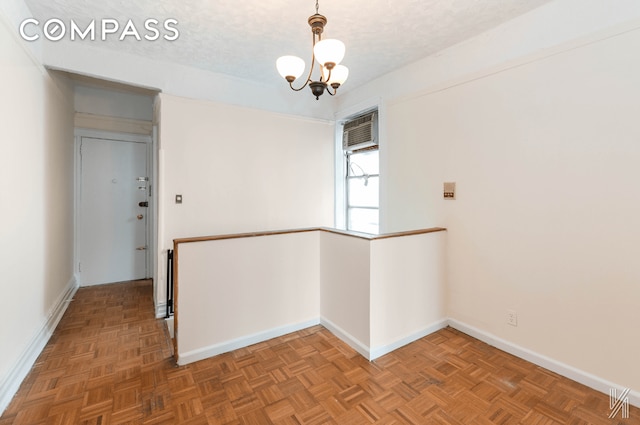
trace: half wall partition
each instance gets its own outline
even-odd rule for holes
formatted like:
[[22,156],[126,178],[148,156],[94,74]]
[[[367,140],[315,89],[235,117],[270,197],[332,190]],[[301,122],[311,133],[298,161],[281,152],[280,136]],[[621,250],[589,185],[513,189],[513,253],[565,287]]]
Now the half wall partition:
[[371,360],[446,326],[444,303],[444,256],[445,228],[434,228],[383,235],[371,235],[325,228],[310,228],[293,230],[178,239],[174,240],[175,325],[175,352],[178,364],[186,364],[319,324],[323,325],[365,357]]

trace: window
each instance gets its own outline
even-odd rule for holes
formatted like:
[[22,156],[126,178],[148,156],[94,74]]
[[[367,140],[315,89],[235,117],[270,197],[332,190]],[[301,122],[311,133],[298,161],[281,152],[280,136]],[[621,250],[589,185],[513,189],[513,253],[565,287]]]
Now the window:
[[342,145],[345,162],[344,166],[345,224],[345,229],[375,234],[379,233],[379,182],[380,178],[379,169],[378,132],[377,111],[369,111],[346,121],[343,127],[342,136]]
[[346,153],[347,170],[345,186],[347,199],[346,206],[346,217],[347,229],[361,232],[377,234],[379,230],[379,152],[377,146],[353,152]]

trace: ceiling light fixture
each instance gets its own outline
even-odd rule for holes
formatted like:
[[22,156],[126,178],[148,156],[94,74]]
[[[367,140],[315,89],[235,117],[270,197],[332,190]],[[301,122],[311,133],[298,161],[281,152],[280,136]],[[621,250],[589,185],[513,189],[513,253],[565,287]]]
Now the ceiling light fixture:
[[[345,46],[341,41],[334,39],[328,39],[322,40],[322,33],[327,21],[326,17],[318,13],[318,0],[316,0],[316,13],[308,18],[308,22],[311,27],[313,38],[313,52],[310,70],[304,85],[298,88],[293,88],[293,82],[304,73],[305,61],[296,56],[281,56],[276,63],[279,74],[286,79],[292,90],[299,91],[308,85],[316,99],[326,91],[332,96],[336,94],[337,90],[346,80],[348,76],[348,68],[339,64],[345,55]],[[320,79],[316,81],[311,79],[316,61],[320,68]],[[330,88],[333,88],[333,93]]]

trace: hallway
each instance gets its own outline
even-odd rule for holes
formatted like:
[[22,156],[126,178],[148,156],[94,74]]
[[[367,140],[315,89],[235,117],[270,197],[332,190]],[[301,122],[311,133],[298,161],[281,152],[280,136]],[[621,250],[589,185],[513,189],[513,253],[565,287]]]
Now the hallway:
[[1,419],[0,424],[84,424],[141,423],[142,418],[166,419],[169,424],[173,416],[167,416],[163,407],[170,390],[165,373],[174,369],[170,345],[163,321],[154,318],[153,289],[151,279],[129,282],[80,288],[44,350]]

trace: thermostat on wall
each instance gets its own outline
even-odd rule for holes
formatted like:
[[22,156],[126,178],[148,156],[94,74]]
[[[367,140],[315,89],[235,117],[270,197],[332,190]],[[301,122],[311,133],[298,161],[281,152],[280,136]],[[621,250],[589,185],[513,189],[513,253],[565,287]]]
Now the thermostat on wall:
[[443,195],[444,199],[449,200],[454,200],[456,199],[455,195],[456,183],[454,182],[444,182],[443,187]]

